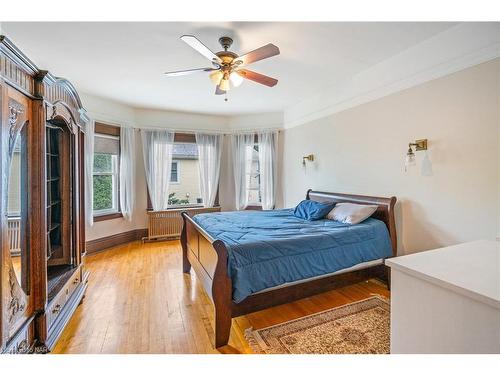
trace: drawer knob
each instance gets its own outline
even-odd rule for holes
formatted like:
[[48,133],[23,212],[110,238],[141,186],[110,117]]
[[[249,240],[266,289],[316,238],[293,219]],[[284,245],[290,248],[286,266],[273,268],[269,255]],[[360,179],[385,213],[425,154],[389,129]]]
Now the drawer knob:
[[78,278],[75,278],[73,282],[73,284],[78,284],[79,280]]
[[55,305],[55,306],[52,311],[53,314],[57,314],[59,313],[61,309],[61,305],[59,304]]

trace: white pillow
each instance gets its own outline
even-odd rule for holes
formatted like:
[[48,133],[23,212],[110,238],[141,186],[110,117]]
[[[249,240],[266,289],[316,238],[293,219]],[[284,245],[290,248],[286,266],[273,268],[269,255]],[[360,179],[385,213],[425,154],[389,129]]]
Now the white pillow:
[[351,224],[357,224],[363,221],[368,218],[377,210],[378,206],[376,205],[364,205],[349,203],[337,203],[333,209],[327,214],[326,218],[344,223]]

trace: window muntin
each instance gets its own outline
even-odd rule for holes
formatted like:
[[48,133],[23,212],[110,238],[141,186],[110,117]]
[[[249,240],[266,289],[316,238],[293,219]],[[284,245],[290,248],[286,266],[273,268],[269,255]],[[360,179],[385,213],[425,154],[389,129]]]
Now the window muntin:
[[105,134],[100,134],[96,133],[94,139],[94,160],[93,183],[93,208],[95,217],[119,212],[119,148],[120,146],[119,137]]

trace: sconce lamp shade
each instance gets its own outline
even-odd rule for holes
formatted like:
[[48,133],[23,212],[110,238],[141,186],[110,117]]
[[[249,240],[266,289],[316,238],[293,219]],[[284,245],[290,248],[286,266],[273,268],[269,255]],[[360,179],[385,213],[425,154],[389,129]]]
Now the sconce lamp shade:
[[416,163],[415,159],[415,155],[410,145],[409,147],[406,156],[405,163],[405,167],[407,167],[414,166]]
[[406,155],[405,164],[405,171],[407,171],[407,168],[411,166],[415,166],[416,165],[415,154],[412,147],[415,147],[415,151],[423,151],[427,150],[427,143],[428,143],[427,139],[421,139],[416,141],[408,144],[408,150]]
[[413,153],[411,154],[407,154],[405,162],[405,164],[407,167],[416,165],[415,156]]

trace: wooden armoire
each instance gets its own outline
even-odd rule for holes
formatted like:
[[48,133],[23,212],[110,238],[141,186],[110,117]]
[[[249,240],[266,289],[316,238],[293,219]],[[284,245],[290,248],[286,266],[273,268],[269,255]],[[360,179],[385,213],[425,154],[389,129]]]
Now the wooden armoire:
[[84,160],[83,156],[85,127],[88,119],[75,88],[66,80],[39,69],[6,37],[0,35],[0,191],[1,195],[0,214],[0,283],[0,353],[44,353],[52,349],[65,326],[84,296],[89,275],[84,266],[85,246],[84,195]]

